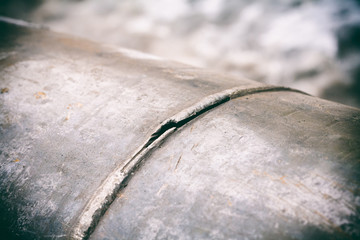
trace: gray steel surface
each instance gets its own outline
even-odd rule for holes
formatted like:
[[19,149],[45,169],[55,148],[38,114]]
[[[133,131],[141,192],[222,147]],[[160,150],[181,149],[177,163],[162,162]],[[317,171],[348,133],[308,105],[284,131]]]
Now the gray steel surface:
[[3,18],[0,25],[0,223],[15,237],[30,239],[107,238],[111,239],[156,238],[192,239],[197,238],[249,238],[290,238],[305,239],[317,236],[343,238],[359,238],[359,138],[360,110],[318,99],[288,88],[268,86],[250,80],[235,78],[165,60],[139,52],[107,46],[49,31],[40,27]]
[[169,137],[157,150],[153,152],[119,195],[97,227],[91,239],[290,239],[356,239],[360,236],[359,205],[359,159],[360,113],[354,109],[312,97],[290,92],[273,92],[246,96],[235,99],[220,106],[190,122]]

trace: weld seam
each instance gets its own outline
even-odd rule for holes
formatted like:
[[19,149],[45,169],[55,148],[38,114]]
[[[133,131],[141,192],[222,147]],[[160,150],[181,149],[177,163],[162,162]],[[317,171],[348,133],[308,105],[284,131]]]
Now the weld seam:
[[101,218],[114,200],[120,191],[124,189],[131,177],[138,168],[146,156],[166,139],[170,135],[176,130],[200,115],[233,99],[248,95],[266,92],[272,92],[287,91],[310,95],[301,91],[285,87],[275,86],[258,86],[253,88],[239,87],[226,90],[206,97],[197,103],[161,123],[159,126],[145,143],[139,147],[135,154],[124,164],[118,167],[110,174],[96,191],[92,198],[89,201],[80,215],[71,236],[74,239],[88,239],[96,227]]

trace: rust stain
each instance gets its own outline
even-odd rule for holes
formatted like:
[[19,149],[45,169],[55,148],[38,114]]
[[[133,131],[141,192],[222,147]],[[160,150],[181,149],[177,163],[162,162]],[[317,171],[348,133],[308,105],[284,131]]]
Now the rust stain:
[[232,203],[229,199],[227,202],[230,207],[232,206]]
[[18,158],[13,161],[14,162],[20,162],[20,160]]
[[2,88],[1,90],[1,94],[6,93],[10,92],[9,91],[9,89],[7,88]]
[[65,121],[66,121],[70,119],[70,113],[67,113],[67,115],[64,120]]
[[324,220],[332,227],[339,232],[345,234],[343,235],[347,235],[340,227],[336,225],[329,219],[316,210],[312,211],[317,215],[321,217]]
[[305,189],[312,194],[314,193],[308,188],[308,187],[303,184],[299,182],[295,183],[294,185],[299,188],[301,187]]
[[286,184],[286,181],[284,180],[285,176],[284,176],[280,177],[280,179],[281,183]]
[[67,114],[64,120],[65,121],[69,120],[70,119],[71,111],[73,108],[82,108],[83,104],[79,102],[78,103],[72,104],[68,104],[66,108],[66,109],[70,110]]
[[266,172],[263,172],[263,175],[266,176],[272,180],[277,180],[279,179],[275,178],[271,175]]
[[38,92],[34,94],[35,98],[38,99],[45,99],[46,98],[46,94],[43,92]]
[[193,145],[191,149],[192,150],[200,144],[198,143],[197,143]]
[[69,105],[65,108],[69,109],[72,109],[73,107],[82,108],[83,106],[83,104],[79,102],[78,103],[72,104],[67,104]]
[[177,161],[174,171],[176,171],[182,157],[182,154]]
[[171,168],[171,163],[174,156],[173,155],[169,158],[168,163],[168,169],[170,172]]
[[337,182],[331,180],[327,178],[316,173],[315,174],[315,175],[327,181],[327,182],[331,182],[334,187],[338,187],[349,191],[354,194],[355,192],[354,190],[343,185]]
[[326,199],[326,200],[331,198],[332,197],[326,194],[322,194],[323,198]]
[[252,173],[255,175],[260,176],[264,176],[269,178],[274,181],[279,181],[279,179],[282,184],[287,184],[286,180],[285,182],[285,177],[287,176],[283,176],[279,178],[275,177],[271,175],[265,171],[264,172],[260,172],[256,170],[252,170]]
[[116,196],[120,199],[125,198],[126,199],[128,198],[126,198],[124,193],[120,193]]
[[194,125],[193,125],[190,130],[191,133],[194,127]]

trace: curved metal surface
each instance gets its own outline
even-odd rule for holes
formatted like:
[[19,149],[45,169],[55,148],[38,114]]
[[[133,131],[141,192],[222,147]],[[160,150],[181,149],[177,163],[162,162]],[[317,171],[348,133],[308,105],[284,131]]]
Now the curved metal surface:
[[78,239],[90,237],[115,239],[124,238],[269,238],[276,237],[304,239],[312,235],[357,237],[359,221],[358,167],[359,153],[359,110],[307,96],[289,88],[268,86],[246,79],[236,79],[162,59],[127,49],[118,49],[71,37],[21,23],[0,21],[0,131],[0,209],[1,223],[10,227],[15,236],[24,239],[43,238]]
[[352,108],[308,96],[290,92],[275,92],[251,95],[230,101],[196,119],[174,133],[158,148],[153,152],[135,174],[111,206],[90,239],[255,239],[358,239],[360,235],[359,189],[360,127],[360,111]]
[[1,140],[0,144],[1,156],[0,178],[1,200],[5,213],[9,208],[10,222],[14,229],[23,231],[25,236],[38,236],[45,235],[50,237],[67,236],[77,222],[88,201],[104,180],[116,167],[126,163],[148,140],[162,121],[195,104],[203,98],[216,92],[237,86],[260,86],[260,84],[249,80],[229,78],[193,68],[188,66],[161,60],[155,57],[133,51],[100,46],[94,43],[41,29],[14,25],[4,22],[0,22],[1,64],[1,88],[8,90],[1,95]]

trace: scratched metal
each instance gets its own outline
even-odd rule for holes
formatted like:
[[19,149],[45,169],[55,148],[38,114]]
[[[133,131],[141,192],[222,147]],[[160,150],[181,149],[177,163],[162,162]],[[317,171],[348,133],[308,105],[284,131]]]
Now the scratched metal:
[[249,80],[232,78],[129,50],[105,46],[30,26],[17,26],[0,21],[0,217],[1,228],[5,228],[21,239],[46,238],[67,238],[84,207],[105,178],[117,167],[130,158],[149,137],[160,123],[179,112],[198,102],[206,96],[237,86],[259,86],[260,84]]
[[118,196],[102,219],[91,237],[93,239],[360,239],[360,110],[308,96],[290,92],[276,92],[255,94],[238,98],[224,104],[196,118],[168,137],[158,149],[154,150],[129,181],[127,186]]

